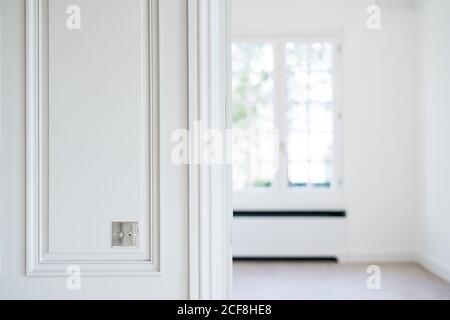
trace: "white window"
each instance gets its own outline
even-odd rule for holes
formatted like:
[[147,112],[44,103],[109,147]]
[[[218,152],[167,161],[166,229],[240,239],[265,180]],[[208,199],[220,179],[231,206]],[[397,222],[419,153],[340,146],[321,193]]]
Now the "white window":
[[233,182],[235,198],[235,207],[258,209],[257,207],[312,209],[316,207],[338,207],[342,197],[342,169],[341,112],[338,100],[338,45],[337,41],[313,39],[304,40],[300,39],[270,40],[260,41],[249,40],[234,42],[232,46],[232,109],[233,129],[237,130],[244,129],[247,135],[235,135],[233,147],[234,160],[233,173]]
[[274,149],[269,147],[255,134],[266,129],[270,130],[275,128],[274,107],[274,55],[273,46],[269,43],[242,43],[232,45],[232,75],[233,101],[232,112],[233,130],[241,129],[253,134],[247,135],[239,135],[234,140],[234,155],[237,160],[233,170],[233,180],[234,188],[238,190],[272,186],[275,176]]

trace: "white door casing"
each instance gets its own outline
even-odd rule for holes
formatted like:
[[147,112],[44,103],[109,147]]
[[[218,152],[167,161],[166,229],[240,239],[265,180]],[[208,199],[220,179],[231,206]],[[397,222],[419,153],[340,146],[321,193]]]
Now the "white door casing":
[[[189,169],[189,199],[190,221],[190,249],[191,267],[190,271],[191,285],[191,296],[201,299],[220,299],[227,298],[231,291],[232,268],[231,231],[232,209],[231,165],[223,164],[210,165],[202,163],[197,165],[191,165]],[[225,135],[227,129],[231,129],[231,106],[230,101],[231,95],[230,42],[230,0],[189,0],[188,16],[189,44],[189,129],[192,134],[195,130],[196,123],[201,122],[204,128],[217,129]],[[223,158],[227,159],[231,153],[231,146],[224,144]],[[194,142],[200,144],[200,140]]]

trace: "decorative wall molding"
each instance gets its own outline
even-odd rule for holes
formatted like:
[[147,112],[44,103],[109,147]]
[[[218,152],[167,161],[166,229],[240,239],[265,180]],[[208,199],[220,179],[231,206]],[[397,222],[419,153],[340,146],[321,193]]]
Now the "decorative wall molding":
[[[231,165],[213,165],[201,164],[199,165],[190,165],[189,171],[190,251],[190,298],[195,299],[223,299],[228,297],[231,285],[231,242],[230,229],[232,216],[231,197]],[[224,130],[231,127],[230,106],[230,34],[229,30],[230,0],[188,0],[188,22],[189,42],[188,46],[189,60],[189,130],[193,130],[195,121],[201,121],[206,128]],[[225,158],[231,150],[224,150]]]
[[48,0],[26,0],[26,7],[26,180],[26,275],[31,276],[66,276],[67,265],[80,265],[84,276],[135,276],[160,275],[160,230],[159,203],[159,81],[159,43],[158,0],[141,0],[148,13],[148,26],[143,24],[144,32],[148,37],[148,60],[145,64],[149,67],[148,74],[148,108],[150,132],[149,185],[150,190],[148,215],[144,221],[148,221],[149,244],[133,252],[130,259],[130,252],[80,253],[81,254],[49,252],[49,212],[47,202],[49,192],[48,185],[48,122],[45,118],[45,106],[48,102],[48,57],[45,57],[48,35],[46,31],[49,19]]

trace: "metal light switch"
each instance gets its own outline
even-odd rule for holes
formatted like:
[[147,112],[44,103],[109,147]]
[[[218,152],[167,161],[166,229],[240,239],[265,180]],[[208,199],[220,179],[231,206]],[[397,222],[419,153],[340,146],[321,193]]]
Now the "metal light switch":
[[138,222],[112,222],[112,247],[138,247],[138,239],[139,235]]

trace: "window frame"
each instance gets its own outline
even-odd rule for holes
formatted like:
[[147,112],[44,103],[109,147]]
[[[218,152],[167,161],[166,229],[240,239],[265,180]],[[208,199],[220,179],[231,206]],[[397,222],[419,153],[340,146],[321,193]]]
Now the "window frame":
[[[321,36],[317,35],[299,36],[282,35],[284,36],[241,36],[233,37],[232,43],[269,43],[273,45],[274,59],[274,69],[273,73],[274,81],[274,127],[279,129],[280,137],[279,167],[275,175],[272,187],[268,188],[255,188],[233,192],[233,206],[235,210],[326,210],[345,209],[343,176],[344,172],[343,161],[344,154],[343,99],[342,94],[343,90],[342,75],[342,48],[340,36]],[[288,130],[286,112],[286,44],[289,42],[297,43],[302,42],[327,42],[333,45],[333,64],[332,68],[333,84],[333,151],[332,180],[331,187],[322,189],[300,188],[288,188],[288,168],[287,153],[283,150],[283,146],[286,142]]]

